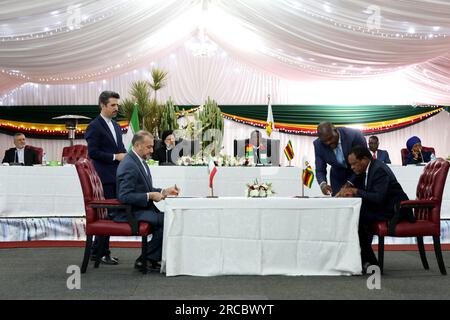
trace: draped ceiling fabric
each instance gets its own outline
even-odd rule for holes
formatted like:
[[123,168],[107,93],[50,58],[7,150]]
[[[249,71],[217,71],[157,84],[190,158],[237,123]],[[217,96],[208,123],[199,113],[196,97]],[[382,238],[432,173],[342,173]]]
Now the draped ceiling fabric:
[[[128,98],[131,81],[149,79],[151,67],[163,68],[169,75],[167,86],[158,92],[159,101],[172,98],[177,105],[200,105],[210,96],[221,105],[265,105],[269,94],[274,105],[450,105],[450,1],[430,0],[389,1],[383,0],[298,0],[107,0],[26,0],[18,1],[6,0],[1,2],[0,19],[0,106],[95,105],[102,90],[114,90]],[[434,145],[442,156],[450,155],[449,112],[441,112],[427,120],[401,130],[381,134],[381,148],[392,149],[394,162],[399,163],[398,149],[410,135],[420,135],[425,145]],[[245,137],[254,127],[226,120],[224,147],[231,155],[232,136]],[[291,138],[295,147],[311,155],[312,137],[276,133],[284,146]],[[42,144],[56,160],[60,148],[49,141],[30,139],[29,144]],[[11,146],[11,136],[0,135],[0,150]],[[299,164],[301,159],[295,158],[295,164]]]
[[448,104],[450,99],[450,2],[439,0],[384,1],[290,0],[238,0],[234,1],[206,0],[131,0],[68,1],[64,0],[18,1],[3,1],[0,16],[0,105],[29,104],[92,104],[97,98],[99,90],[110,88],[127,95],[130,80],[145,78],[152,65],[167,69],[171,78],[161,98],[172,96],[177,104],[201,104],[208,95],[222,104],[266,104],[267,93],[272,94],[274,104]]

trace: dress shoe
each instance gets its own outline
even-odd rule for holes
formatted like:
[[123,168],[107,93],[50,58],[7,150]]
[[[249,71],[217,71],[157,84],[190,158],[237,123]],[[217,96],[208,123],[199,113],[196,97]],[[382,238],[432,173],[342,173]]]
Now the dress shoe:
[[[108,265],[117,265],[118,263],[118,259],[116,257],[112,257],[108,255],[109,256],[104,256],[100,259],[100,263]],[[95,256],[91,256],[91,260],[94,261],[96,261],[96,257]]]
[[[161,268],[161,267],[160,263],[154,260],[147,260],[147,270],[150,271],[159,272]],[[143,264],[142,260],[138,259],[137,259],[134,266],[137,269],[142,270],[143,268]]]
[[367,274],[367,269],[371,266],[377,266],[379,265],[375,263],[365,262],[364,264],[363,262],[362,269],[362,274],[365,275]]

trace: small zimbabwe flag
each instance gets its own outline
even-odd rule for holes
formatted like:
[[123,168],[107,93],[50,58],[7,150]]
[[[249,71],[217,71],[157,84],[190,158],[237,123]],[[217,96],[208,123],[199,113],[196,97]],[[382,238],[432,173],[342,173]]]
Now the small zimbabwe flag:
[[309,188],[311,188],[313,180],[314,180],[314,172],[308,162],[305,162],[305,168],[303,171],[303,176],[302,181],[303,179],[303,184]]
[[290,161],[294,158],[294,152],[293,150],[291,141],[289,140],[285,148],[284,149],[284,153],[289,162]]

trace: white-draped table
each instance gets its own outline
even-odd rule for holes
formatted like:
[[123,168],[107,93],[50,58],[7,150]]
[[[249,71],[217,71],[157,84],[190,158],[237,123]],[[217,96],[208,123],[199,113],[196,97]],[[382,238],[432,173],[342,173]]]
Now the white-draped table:
[[292,198],[266,198],[221,197],[217,198],[172,198],[166,200],[162,266],[167,276],[182,275],[208,276],[223,275],[343,275],[361,274],[360,249],[358,235],[358,223],[361,200],[354,198],[310,198],[306,199]]
[[83,199],[81,187],[76,170],[74,166],[60,166],[56,167],[36,166],[0,166],[0,217],[77,217],[85,215]]
[[[76,171],[73,166],[57,167],[44,167],[0,166],[0,217],[31,217],[64,216],[80,217],[85,215],[81,188]],[[277,197],[290,197],[301,194],[300,173],[300,168],[294,167],[219,167],[214,180],[214,195],[231,197],[244,196],[246,185],[254,180],[271,182]],[[158,187],[165,187],[176,184],[181,187],[183,196],[203,197],[209,195],[209,175],[206,167],[160,166],[151,167],[154,185]],[[412,166],[405,167],[399,166],[392,166],[391,168],[405,191],[411,199],[415,199],[415,192],[420,175],[424,167]],[[449,175],[444,192],[441,213],[441,218],[450,218],[450,177]],[[314,181],[311,190],[305,187],[304,194],[308,196],[320,196],[321,194],[318,184]]]

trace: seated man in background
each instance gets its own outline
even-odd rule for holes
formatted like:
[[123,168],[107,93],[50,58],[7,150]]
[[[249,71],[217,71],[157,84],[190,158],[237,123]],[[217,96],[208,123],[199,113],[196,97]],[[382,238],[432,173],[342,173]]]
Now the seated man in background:
[[153,155],[153,159],[159,161],[159,165],[167,165],[176,164],[177,159],[182,156],[182,149],[177,156],[175,153],[172,157],[172,152],[175,147],[176,142],[175,136],[172,130],[168,130],[163,132],[162,137],[162,145],[157,149]]
[[267,164],[267,147],[264,142],[261,132],[257,130],[255,130],[251,132],[248,146],[246,146],[246,156],[252,154],[254,158],[254,163],[259,164]]
[[[390,168],[384,163],[377,159],[373,159],[372,155],[366,147],[360,146],[356,146],[352,148],[347,160],[355,174],[364,178],[364,186],[360,189],[352,187],[348,187],[341,190],[337,195],[339,197],[358,197],[362,198],[362,204],[360,213],[359,228],[359,235],[361,250],[362,269],[364,274],[370,265],[379,265],[371,246],[373,237],[371,227],[375,222],[389,220],[394,216],[400,202],[408,199],[408,197],[397,180]],[[403,209],[400,213],[400,219],[407,219],[414,223],[415,220],[411,209]]]
[[431,161],[434,157],[434,155],[429,151],[422,150],[422,147],[420,138],[416,136],[413,136],[407,140],[406,146],[407,146],[408,153],[406,157],[406,165],[411,164],[426,163]]
[[5,163],[17,164],[21,164],[27,166],[31,166],[35,164],[40,164],[37,152],[33,150],[26,148],[26,136],[22,133],[16,133],[14,136],[14,142],[15,148],[11,148],[5,151],[5,155],[2,162]]
[[[147,257],[139,256],[135,263],[135,268],[140,269],[143,267],[142,259],[147,259],[150,263],[149,269],[156,271],[160,268],[159,262],[162,257],[162,246],[163,234],[164,214],[156,206],[153,202],[158,202],[164,199],[169,195],[179,195],[180,189],[175,186],[165,189],[155,188],[152,183],[152,178],[149,167],[145,161],[151,157],[153,152],[154,140],[153,135],[146,131],[141,130],[134,135],[132,141],[133,148],[123,159],[120,163],[117,170],[117,190],[118,198],[122,203],[132,205],[132,212],[139,221],[150,222],[152,230],[152,237],[148,244],[147,253]],[[127,222],[126,215],[122,212],[112,212],[113,221],[122,222]]]
[[391,160],[390,160],[388,152],[385,150],[378,149],[379,145],[379,140],[377,136],[371,136],[368,143],[370,151],[371,151],[373,159],[376,159],[383,162],[387,164],[391,164]]

